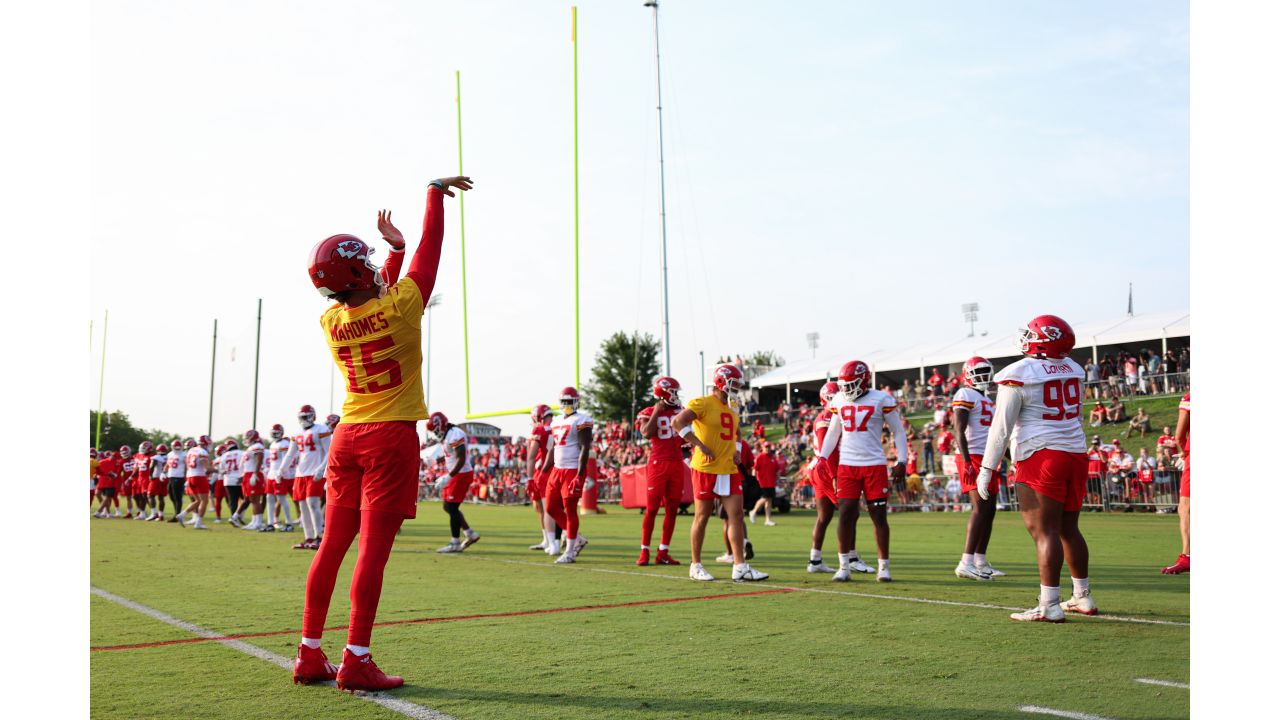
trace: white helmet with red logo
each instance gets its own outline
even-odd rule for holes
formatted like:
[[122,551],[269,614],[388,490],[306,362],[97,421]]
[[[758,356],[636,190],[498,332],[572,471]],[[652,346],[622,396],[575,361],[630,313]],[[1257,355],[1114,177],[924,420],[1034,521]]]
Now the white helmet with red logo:
[[965,385],[972,387],[982,393],[986,393],[993,374],[993,366],[985,357],[975,356],[965,362],[962,372]]

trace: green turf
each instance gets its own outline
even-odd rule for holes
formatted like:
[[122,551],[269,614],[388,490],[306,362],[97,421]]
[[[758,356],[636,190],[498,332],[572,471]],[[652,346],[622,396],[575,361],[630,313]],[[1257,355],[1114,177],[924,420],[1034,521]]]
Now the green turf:
[[[374,630],[375,657],[386,670],[406,675],[407,686],[391,695],[463,718],[873,717],[896,718],[1016,718],[1026,703],[1114,718],[1187,717],[1188,691],[1135,684],[1137,676],[1185,682],[1189,679],[1189,627],[1073,618],[1065,625],[1024,625],[1007,620],[1008,610],[915,603],[893,598],[935,599],[1023,608],[1035,603],[1034,551],[1017,515],[1000,514],[989,557],[1010,576],[988,584],[962,581],[952,576],[967,516],[953,513],[892,514],[894,584],[876,584],[869,575],[843,585],[804,571],[812,513],[777,515],[778,527],[749,526],[758,551],[753,565],[773,575],[765,587],[727,582],[729,567],[707,562],[718,583],[689,582],[686,567],[635,567],[639,515],[618,509],[582,520],[590,544],[575,566],[553,566],[548,556],[525,549],[536,536],[529,508],[464,507],[483,540],[460,556],[437,556],[447,526],[439,505],[425,503],[399,539],[384,584],[379,621],[457,616],[738,593],[787,587],[828,592],[800,592],[549,614],[390,626]],[[260,534],[219,526],[203,534],[167,524],[92,521],[92,585],[221,633],[297,630],[309,553],[287,549],[298,535]],[[91,653],[93,717],[399,717],[385,709],[322,687],[293,687],[284,670],[213,642]],[[1161,576],[1155,568],[1170,561],[1179,548],[1173,516],[1086,514],[1081,520],[1091,544],[1094,595],[1107,615],[1178,622],[1189,621],[1189,578]],[[93,596],[90,645],[99,646],[161,641],[189,636],[184,632]],[[345,593],[353,558],[347,558],[328,624],[341,627],[349,609]],[[288,658],[298,637],[292,633],[247,641]],[[674,545],[676,557],[688,562],[688,518],[681,516]],[[869,522],[858,524],[863,557],[874,556]],[[332,631],[324,641],[331,658],[339,654],[344,634]],[[706,561],[719,551],[717,534],[712,534]]]

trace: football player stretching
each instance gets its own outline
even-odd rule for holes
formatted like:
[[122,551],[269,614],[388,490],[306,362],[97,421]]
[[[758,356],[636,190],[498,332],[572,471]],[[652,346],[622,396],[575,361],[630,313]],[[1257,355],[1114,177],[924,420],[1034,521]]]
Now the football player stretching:
[[[962,492],[968,494],[972,506],[962,557],[955,571],[957,577],[983,581],[1006,574],[988,564],[986,554],[996,510],[996,490],[1005,480],[999,473],[992,473],[987,498],[980,497],[977,491],[976,480],[983,464],[982,452],[986,446],[988,431],[992,423],[994,404],[987,395],[993,371],[991,363],[985,358],[975,356],[966,361],[962,369],[963,386],[957,390],[952,400],[954,433],[957,440],[957,453],[955,457]],[[991,462],[992,467],[999,465],[999,457]]]
[[822,458],[830,458],[839,447],[839,458],[836,473],[836,488],[839,516],[837,533],[840,549],[840,568],[831,578],[836,581],[849,581],[852,572],[859,571],[853,565],[855,558],[856,524],[859,513],[859,498],[864,497],[874,526],[878,555],[877,582],[891,582],[889,566],[890,530],[887,522],[889,479],[886,454],[880,440],[883,428],[887,426],[893,434],[897,461],[892,469],[895,480],[903,481],[907,451],[906,433],[897,411],[897,403],[892,395],[873,388],[869,367],[863,361],[853,360],[842,366],[837,383],[840,392],[832,401],[832,415],[820,454]]
[[461,552],[479,540],[481,536],[469,526],[460,508],[474,480],[468,445],[468,437],[465,431],[450,422],[442,412],[435,412],[428,418],[427,429],[442,442],[451,463],[448,472],[436,482],[441,488],[440,496],[444,510],[449,517],[451,536],[450,543],[436,551],[443,554]]
[[[1040,597],[1036,607],[1010,616],[1017,621],[1064,622],[1064,611],[1095,615],[1098,611],[1090,592],[1088,574],[1088,547],[1078,525],[1087,483],[1086,441],[1080,417],[1084,371],[1069,355],[1075,344],[1074,330],[1062,319],[1052,315],[1035,316],[1020,332],[1020,350],[1025,356],[994,376],[998,388],[993,420],[976,483],[980,499],[988,501],[995,468],[1011,442],[1014,449],[1018,501],[1024,522],[1035,543],[1040,577]],[[1072,575],[1073,595],[1067,602],[1060,602],[1060,576],[1064,557]]]
[[[334,301],[320,319],[333,358],[348,379],[342,421],[332,438],[325,477],[327,498],[324,539],[313,559],[306,583],[302,636],[294,666],[294,683],[336,680],[339,689],[375,691],[401,687],[404,678],[386,675],[374,664],[369,646],[386,564],[403,520],[415,517],[418,488],[419,445],[416,422],[427,418],[422,379],[422,317],[436,279],[443,238],[443,196],[472,188],[468,177],[453,177],[430,182],[422,237],[403,279],[389,287],[370,259],[371,247],[353,235],[334,235],[320,242],[312,250],[308,274],[322,295]],[[330,664],[320,646],[330,601],[343,559],[358,534],[360,543],[350,589],[351,609],[346,648],[339,669]],[[386,213],[378,214],[383,234],[399,236]]]
[[669,553],[683,491],[684,465],[681,449],[685,441],[675,431],[672,421],[681,409],[679,396],[680,384],[673,378],[664,376],[654,380],[653,391],[656,403],[639,411],[636,421],[639,431],[651,443],[646,469],[646,504],[643,518],[640,554],[635,564],[646,567],[650,562],[650,546],[658,509],[663,507],[664,517],[660,542],[655,562],[660,565],[680,565]]
[[1173,565],[1161,569],[1162,574],[1179,574],[1190,571],[1190,461],[1189,457],[1190,447],[1190,393],[1186,393],[1179,404],[1179,413],[1174,437],[1182,453],[1183,467],[1179,492],[1179,504],[1178,508],[1180,532],[1182,543],[1182,551],[1177,560]]
[[545,512],[544,498],[547,476],[543,469],[547,453],[551,445],[550,422],[554,415],[553,411],[548,405],[540,404],[533,408],[531,415],[532,429],[526,448],[526,495],[533,507],[537,516],[542,538],[540,543],[530,546],[529,550],[542,550],[552,555],[552,547],[557,543],[561,529],[550,515]]
[[722,364],[714,370],[713,394],[692,399],[673,421],[676,432],[694,447],[691,466],[695,511],[690,533],[691,547],[690,578],[708,582],[715,579],[703,566],[701,558],[707,524],[715,509],[715,502],[718,497],[725,512],[725,522],[733,559],[732,579],[736,582],[765,580],[769,575],[751,568],[744,556],[744,539],[742,477],[738,466],[739,416],[730,404],[730,396],[743,390],[744,380],[741,370],[731,364]]
[[[552,438],[552,451],[544,460],[543,470],[547,475],[545,494],[546,511],[564,531],[563,553],[556,559],[555,563],[574,563],[579,552],[587,545],[587,539],[579,533],[578,504],[589,483],[594,486],[594,481],[589,478],[587,470],[593,435],[593,421],[589,415],[579,410],[580,395],[574,387],[565,387],[560,394],[560,405],[563,414],[554,419],[549,428]],[[553,541],[552,555],[558,550],[558,544]]]

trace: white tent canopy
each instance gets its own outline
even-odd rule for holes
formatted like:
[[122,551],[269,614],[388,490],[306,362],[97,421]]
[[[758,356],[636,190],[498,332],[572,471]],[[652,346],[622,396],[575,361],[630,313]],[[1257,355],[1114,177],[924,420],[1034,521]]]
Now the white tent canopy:
[[[845,362],[857,358],[869,364],[875,373],[934,367],[963,362],[973,356],[978,355],[993,359],[1019,356],[1016,333],[1011,332],[1001,336],[967,337],[942,345],[919,345],[899,350],[878,350],[871,352],[848,352],[790,363],[753,378],[750,383],[753,388],[770,387],[823,380],[834,377]],[[1141,314],[1082,324],[1074,327],[1078,349],[1144,342],[1160,343],[1167,338],[1190,337],[1190,311],[1170,312]]]

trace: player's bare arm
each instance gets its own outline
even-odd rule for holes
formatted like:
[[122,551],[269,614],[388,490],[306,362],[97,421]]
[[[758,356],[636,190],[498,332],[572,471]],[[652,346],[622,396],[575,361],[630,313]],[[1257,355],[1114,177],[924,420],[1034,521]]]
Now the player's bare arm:
[[537,451],[538,451],[538,442],[537,438],[530,438],[526,444],[526,477],[530,478],[534,475],[537,468],[535,468]]
[[578,459],[578,468],[577,473],[579,478],[585,479],[587,475],[588,461],[592,445],[593,432],[591,427],[584,427],[579,429],[578,434],[578,439],[582,450]]
[[698,439],[695,433],[690,432],[686,432],[696,418],[696,416],[693,411],[685,408],[678,414],[673,422],[673,426],[676,430],[686,441],[690,445],[701,452],[708,462],[714,462],[715,456],[713,452],[703,443]]
[[657,436],[659,428],[659,413],[665,404],[663,401],[659,400],[652,407],[652,412],[646,417],[641,429],[641,433],[646,439],[651,439]]
[[384,240],[391,246],[393,250],[400,251],[404,250],[406,242],[403,235],[399,229],[394,226],[391,221],[391,211],[383,209],[379,211],[377,226]]
[[1185,447],[1189,436],[1190,428],[1190,415],[1189,411],[1180,409],[1174,434],[1175,441],[1178,447]]
[[953,431],[957,441],[958,450],[963,459],[966,466],[970,466],[970,450],[968,444],[966,429],[968,426],[970,411],[962,407],[954,407],[953,424]]

